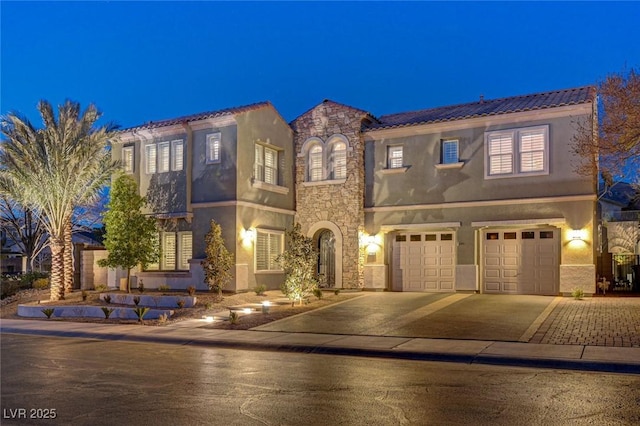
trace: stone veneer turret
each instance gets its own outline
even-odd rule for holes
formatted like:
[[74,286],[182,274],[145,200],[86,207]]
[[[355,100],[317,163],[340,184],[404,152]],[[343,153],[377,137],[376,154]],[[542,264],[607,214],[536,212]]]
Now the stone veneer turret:
[[[364,167],[364,142],[360,132],[364,121],[371,117],[367,112],[326,100],[293,121],[291,125],[295,132],[294,141],[296,156],[295,166],[296,192],[296,221],[302,226],[302,232],[311,237],[310,230],[315,230],[321,222],[330,222],[339,228],[342,235],[342,288],[362,288],[364,284],[363,266],[364,254],[360,247],[359,236],[364,227],[364,192],[365,188]],[[306,182],[307,155],[303,150],[304,143],[310,138],[315,137],[320,139],[326,144],[335,135],[342,135],[348,141],[346,164],[346,181],[336,181]]]

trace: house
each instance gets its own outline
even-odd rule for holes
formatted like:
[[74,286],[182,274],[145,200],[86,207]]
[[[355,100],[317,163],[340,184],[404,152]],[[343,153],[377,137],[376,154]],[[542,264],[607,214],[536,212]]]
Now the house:
[[575,121],[595,117],[596,103],[595,88],[585,87],[379,116],[326,99],[287,124],[269,102],[151,123],[124,130],[114,148],[114,155],[137,180],[141,191],[152,203],[151,212],[159,219],[162,260],[135,275],[149,287],[167,283],[175,288],[196,284],[202,289],[201,261],[204,256],[204,236],[212,218],[221,223],[227,247],[235,254],[236,263],[231,291],[245,291],[260,283],[276,289],[284,277],[274,260],[284,247],[283,233],[296,221],[319,249],[318,276],[322,287],[404,291],[478,291],[486,293],[547,294],[569,293],[578,285],[587,293],[595,292],[596,262],[596,188],[594,180],[574,173],[571,143]]
[[[148,289],[167,284],[176,290],[193,285],[200,289],[206,289],[201,263],[205,256],[205,237],[212,219],[221,224],[223,240],[235,259],[232,282],[225,289],[232,291],[245,291],[261,284],[276,289],[284,277],[274,258],[283,250],[285,230],[291,227],[295,213],[293,173],[292,130],[268,101],[246,106],[202,113],[173,119],[148,123],[120,131],[118,140],[114,142],[113,158],[122,162],[125,171],[134,177],[142,195],[146,196],[150,204],[149,212],[158,219],[158,239],[161,251],[159,262],[133,273]],[[109,285],[114,286],[124,275],[123,271],[110,271]]]

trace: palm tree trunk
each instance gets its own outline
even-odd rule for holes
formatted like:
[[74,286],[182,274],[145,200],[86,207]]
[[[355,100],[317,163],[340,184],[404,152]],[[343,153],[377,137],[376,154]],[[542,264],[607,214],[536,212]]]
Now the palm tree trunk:
[[50,301],[56,301],[64,298],[63,293],[64,263],[63,255],[64,249],[64,243],[59,240],[53,241],[52,238],[51,244],[52,260],[50,282]]
[[73,288],[74,274],[73,255],[72,232],[72,225],[71,221],[68,221],[64,229],[64,250],[63,254],[64,260],[64,294],[70,294]]

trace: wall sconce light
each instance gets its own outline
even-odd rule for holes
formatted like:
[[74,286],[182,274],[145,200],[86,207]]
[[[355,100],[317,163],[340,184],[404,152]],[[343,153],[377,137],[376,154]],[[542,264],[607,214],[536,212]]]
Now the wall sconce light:
[[573,230],[569,232],[569,237],[571,241],[584,241],[585,239],[585,232],[582,230]]
[[255,242],[257,236],[257,232],[254,227],[249,229],[242,229],[240,232],[240,237],[243,245],[245,246],[249,246],[254,242]]
[[381,244],[381,238],[377,235],[363,235],[361,238],[361,246],[366,247],[366,251],[368,255],[375,255],[380,248]]

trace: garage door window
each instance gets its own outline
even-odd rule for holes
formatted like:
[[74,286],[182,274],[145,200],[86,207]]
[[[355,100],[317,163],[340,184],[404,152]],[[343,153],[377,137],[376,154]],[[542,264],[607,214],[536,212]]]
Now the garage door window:
[[550,239],[554,238],[553,231],[541,231],[540,234],[540,238],[543,239]]
[[406,235],[396,235],[396,239],[394,239],[398,242],[406,242]]
[[429,234],[425,235],[425,241],[436,241],[436,235],[434,234]]
[[529,231],[525,231],[527,232],[522,232],[522,239],[535,239],[535,232]]
[[441,234],[441,241],[452,241],[453,239],[453,234]]
[[411,235],[410,237],[410,241],[413,242],[418,242],[422,241],[421,236],[422,235]]
[[517,233],[515,232],[506,232],[503,234],[505,240],[513,240],[517,239]]
[[498,240],[499,238],[499,233],[495,233],[491,232],[493,233],[487,233],[486,235],[486,239],[489,240]]

